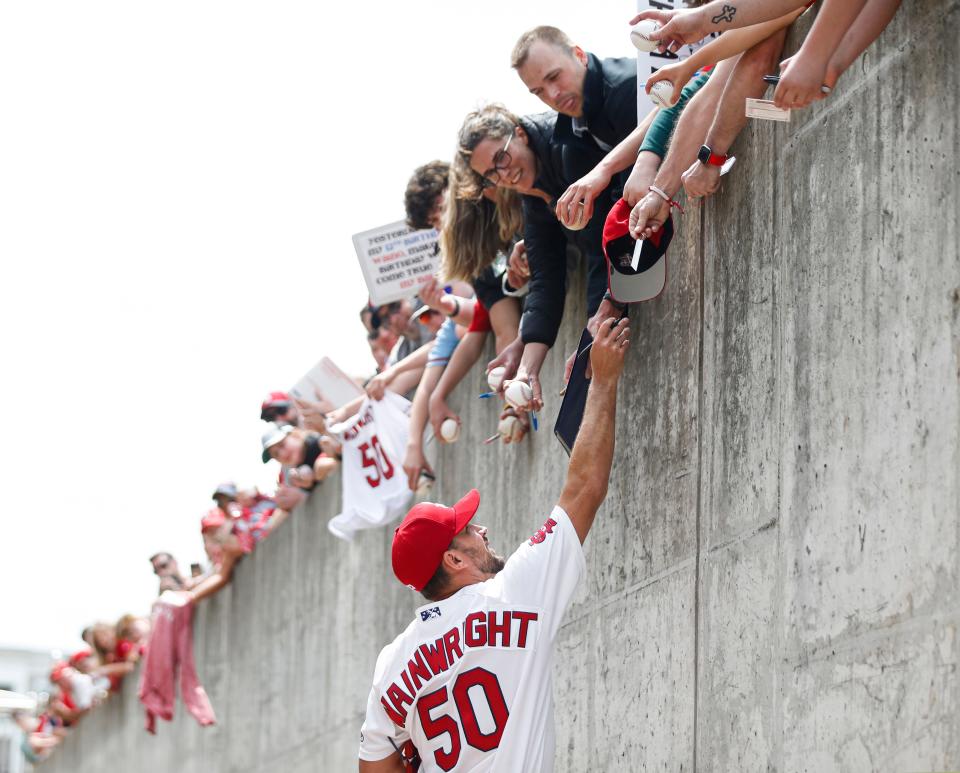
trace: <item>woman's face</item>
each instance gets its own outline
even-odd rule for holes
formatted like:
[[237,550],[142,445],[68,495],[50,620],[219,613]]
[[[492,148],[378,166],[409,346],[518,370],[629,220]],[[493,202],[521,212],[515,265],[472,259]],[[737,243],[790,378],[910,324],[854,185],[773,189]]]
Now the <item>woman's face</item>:
[[512,136],[501,138],[484,138],[474,149],[470,157],[470,167],[474,172],[500,187],[526,192],[533,189],[536,175],[536,162],[525,133],[522,127],[516,127]]

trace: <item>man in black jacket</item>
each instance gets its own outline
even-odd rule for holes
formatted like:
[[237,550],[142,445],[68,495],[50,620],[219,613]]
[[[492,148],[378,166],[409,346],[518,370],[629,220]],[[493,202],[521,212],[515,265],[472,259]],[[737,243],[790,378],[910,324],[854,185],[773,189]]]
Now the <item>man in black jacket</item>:
[[567,243],[575,244],[585,256],[588,266],[587,311],[592,316],[602,300],[607,280],[601,240],[603,221],[612,203],[608,192],[601,193],[595,206],[598,213],[582,231],[572,231],[559,222],[555,213],[557,199],[566,191],[578,172],[596,166],[605,154],[602,148],[585,143],[565,144],[556,138],[557,114],[547,113],[518,118],[500,105],[490,105],[468,115],[460,131],[459,152],[484,186],[501,186],[518,191],[522,196],[524,239],[531,277],[518,340],[508,347],[494,363],[506,365],[508,378],[519,360],[516,378],[529,382],[533,392],[532,409],[543,407],[539,373],[547,352],[554,344],[562,317],[565,299]]
[[566,34],[556,27],[539,26],[523,34],[514,47],[510,63],[530,92],[559,114],[554,135],[557,141],[568,146],[586,145],[591,149],[601,149],[604,155],[600,162],[585,170],[569,169],[570,174],[577,174],[575,181],[558,201],[557,215],[564,224],[574,223],[579,216],[577,208],[583,206],[583,222],[591,220],[595,198],[612,183],[623,190],[624,196],[633,206],[646,192],[644,181],[633,175],[625,183],[617,174],[633,167],[646,130],[656,111],[651,112],[638,128],[637,121],[637,59],[630,57],[601,59],[573,44]]

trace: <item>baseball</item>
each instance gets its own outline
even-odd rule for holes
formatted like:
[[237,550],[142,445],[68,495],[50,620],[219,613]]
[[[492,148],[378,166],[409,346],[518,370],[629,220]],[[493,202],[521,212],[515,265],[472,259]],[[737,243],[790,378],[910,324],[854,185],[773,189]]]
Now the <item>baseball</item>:
[[500,419],[498,426],[498,433],[504,441],[512,441],[520,424],[519,419],[513,415],[508,415]]
[[564,224],[567,229],[576,231],[581,230],[586,226],[583,215],[584,215],[584,207],[583,202],[577,202],[574,209],[575,215],[574,219],[572,222]]
[[516,409],[523,410],[527,410],[532,397],[532,389],[526,382],[520,381],[513,381],[507,387],[504,395],[507,403]]
[[441,435],[444,441],[451,443],[456,441],[459,437],[460,433],[460,425],[454,418],[447,418],[442,422],[440,430]]
[[660,27],[659,23],[653,20],[642,20],[631,28],[630,37],[633,44],[639,51],[648,53],[655,51],[658,45],[658,41],[650,39],[650,35],[658,31]]
[[673,99],[673,95],[674,87],[672,82],[668,80],[659,80],[651,88],[649,95],[652,102],[660,108],[668,108],[677,103]]
[[492,369],[487,375],[487,381],[489,386],[492,391],[498,391],[502,383],[505,371],[505,367],[499,366]]

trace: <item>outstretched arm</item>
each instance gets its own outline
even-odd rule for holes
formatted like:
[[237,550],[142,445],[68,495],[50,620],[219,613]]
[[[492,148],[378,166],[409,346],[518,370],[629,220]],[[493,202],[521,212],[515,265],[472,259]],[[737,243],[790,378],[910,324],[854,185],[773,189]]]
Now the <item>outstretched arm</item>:
[[775,91],[773,101],[779,108],[802,108],[825,96],[822,89],[826,76],[827,66],[847,31],[857,18],[866,0],[825,0],[807,36],[798,52],[781,64],[780,80]]
[[834,52],[828,65],[824,84],[833,89],[840,76],[877,38],[893,18],[901,4],[901,0],[867,0],[866,4],[854,22],[845,33],[839,45]]
[[573,223],[576,219],[576,209],[579,202],[583,202],[583,222],[588,223],[593,214],[594,201],[609,185],[613,176],[633,165],[637,158],[640,147],[658,110],[652,110],[642,119],[637,127],[623,140],[611,150],[605,156],[589,173],[569,187],[556,204],[556,216],[565,224]]
[[592,346],[590,356],[593,375],[589,389],[582,423],[569,464],[566,482],[558,504],[568,514],[582,544],[593,523],[596,513],[606,496],[614,452],[617,385],[622,372],[630,334],[628,319],[609,318],[602,323]]
[[640,13],[631,20],[630,24],[636,24],[639,20],[652,19],[659,23],[662,27],[649,37],[660,42],[660,50],[669,49],[675,53],[683,45],[697,43],[712,33],[735,29],[762,23],[782,16],[804,6],[806,0],[714,0],[696,9],[660,10],[651,9]]
[[232,573],[238,554],[225,549],[223,560],[215,572],[206,578],[190,591],[184,591],[191,596],[192,602],[196,603],[218,592],[230,581]]

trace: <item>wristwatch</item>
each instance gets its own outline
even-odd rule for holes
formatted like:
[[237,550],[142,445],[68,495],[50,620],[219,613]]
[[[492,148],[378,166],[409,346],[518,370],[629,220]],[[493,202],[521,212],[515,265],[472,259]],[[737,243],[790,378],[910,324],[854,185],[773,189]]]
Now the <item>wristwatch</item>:
[[697,156],[698,160],[703,164],[721,167],[727,160],[729,156],[725,155],[715,154],[710,147],[706,145],[702,145]]

